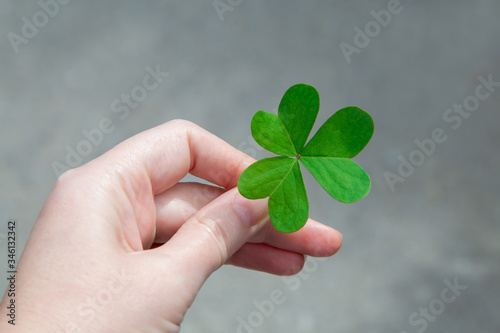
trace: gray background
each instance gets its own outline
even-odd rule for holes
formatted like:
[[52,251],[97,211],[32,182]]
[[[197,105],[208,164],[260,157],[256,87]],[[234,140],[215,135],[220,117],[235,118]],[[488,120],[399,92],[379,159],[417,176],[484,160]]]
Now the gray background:
[[[31,19],[41,9],[35,1],[0,0],[0,178],[0,219],[3,226],[10,217],[18,219],[18,246],[20,251],[56,177],[50,164],[54,161],[64,162],[66,145],[74,148],[84,137],[81,130],[96,128],[101,119],[109,116],[117,127],[83,161],[95,158],[121,141],[141,131],[175,118],[189,119],[257,158],[265,156],[248,137],[251,116],[259,109],[273,111],[287,88],[300,81],[314,85],[320,93],[322,106],[314,130],[335,111],[347,105],[357,105],[372,113],[376,128],[373,140],[355,160],[371,174],[373,185],[370,196],[354,205],[341,204],[330,198],[310,176],[306,177],[312,217],[342,231],[345,241],[339,253],[328,261],[310,262],[309,273],[299,276],[300,288],[291,291],[291,280],[227,266],[210,277],[184,321],[182,332],[237,332],[238,316],[247,319],[256,309],[253,302],[267,299],[274,288],[283,291],[286,299],[254,332],[417,332],[424,325],[412,326],[408,316],[441,296],[445,278],[469,287],[424,329],[428,332],[494,332],[500,327],[500,251],[498,155],[500,91],[496,91],[455,131],[443,119],[443,113],[455,103],[461,103],[476,90],[479,75],[500,81],[500,1],[401,1],[402,9],[348,64],[339,46],[342,41],[354,45],[355,26],[362,28],[373,19],[369,11],[387,9],[387,1],[244,1],[220,19],[211,1],[71,1],[15,53],[6,35],[10,32],[20,35],[24,16]],[[397,173],[399,155],[406,157],[417,148],[413,140],[429,138],[434,128],[443,128],[449,138],[392,192],[383,175],[387,171]],[[111,102],[143,81],[146,66],[158,66],[171,75],[122,121],[111,110]],[[0,259],[2,269],[7,259]],[[6,288],[2,277],[0,287]]]

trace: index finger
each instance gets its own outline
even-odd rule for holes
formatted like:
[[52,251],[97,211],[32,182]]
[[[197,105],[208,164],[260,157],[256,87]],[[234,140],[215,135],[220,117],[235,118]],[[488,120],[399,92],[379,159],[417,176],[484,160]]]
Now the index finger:
[[177,183],[188,173],[222,187],[228,189],[236,187],[239,176],[247,166],[254,162],[254,159],[240,151],[216,136],[193,123],[185,120],[173,120],[166,123],[140,133],[122,142],[99,158],[88,164],[100,163],[105,164],[106,169],[120,173],[126,170],[127,177],[134,177],[133,185],[140,186],[147,183],[154,194],[159,194]]

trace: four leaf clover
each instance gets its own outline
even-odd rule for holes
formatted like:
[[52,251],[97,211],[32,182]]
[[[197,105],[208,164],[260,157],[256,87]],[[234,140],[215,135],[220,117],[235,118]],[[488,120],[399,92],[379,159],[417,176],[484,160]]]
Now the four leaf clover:
[[330,196],[341,202],[350,203],[360,200],[368,194],[371,184],[368,174],[358,165],[350,159],[357,155],[366,145],[372,137],[374,126],[371,116],[360,108],[353,106],[346,107],[333,114],[320,128],[306,145],[306,142],[317,116],[319,109],[319,95],[314,87],[304,84],[296,84],[287,90],[280,103],[277,115],[259,110],[253,117],[251,123],[251,131],[256,142],[264,148],[280,156],[262,159],[249,166],[241,175],[238,181],[238,189],[243,196],[249,199],[260,199],[269,197],[268,205],[271,222],[278,231],[289,233],[299,230],[307,221],[309,208],[307,196],[299,161],[304,165]]

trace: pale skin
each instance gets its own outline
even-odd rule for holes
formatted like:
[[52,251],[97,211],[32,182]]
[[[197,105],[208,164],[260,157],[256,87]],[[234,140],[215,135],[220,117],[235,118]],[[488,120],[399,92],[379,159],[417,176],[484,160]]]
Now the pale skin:
[[[242,197],[236,187],[239,174],[255,160],[197,125],[183,120],[174,120],[134,136],[89,163],[65,173],[57,180],[35,224],[18,265],[16,280],[16,326],[8,325],[7,308],[10,299],[5,295],[0,308],[0,332],[178,332],[184,316],[206,279],[224,263],[279,275],[291,275],[299,272],[304,264],[304,255],[326,257],[337,252],[342,242],[342,235],[336,230],[310,219],[301,230],[290,234],[279,233],[272,227],[267,214],[267,199],[249,200]],[[188,172],[221,187],[179,182]]]

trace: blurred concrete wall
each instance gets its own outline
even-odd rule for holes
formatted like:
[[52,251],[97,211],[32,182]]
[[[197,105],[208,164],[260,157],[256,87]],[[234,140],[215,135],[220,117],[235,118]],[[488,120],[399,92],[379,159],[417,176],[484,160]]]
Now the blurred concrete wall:
[[[312,217],[339,229],[344,235],[344,246],[336,256],[326,261],[310,261],[302,275],[287,279],[225,266],[210,278],[187,316],[182,332],[245,332],[241,325],[256,332],[495,332],[500,326],[500,280],[499,171],[500,42],[500,2],[496,1],[255,1],[76,1],[43,10],[36,1],[0,1],[0,178],[0,224],[11,218],[18,219],[18,245],[20,251],[55,179],[54,162],[64,164],[67,153],[85,139],[84,132],[97,128],[104,117],[112,120],[114,128],[75,165],[91,160],[123,140],[143,130],[178,117],[191,120],[244,151],[260,158],[266,154],[251,141],[249,123],[256,110],[275,110],[284,91],[293,84],[303,82],[316,86],[321,96],[321,106],[316,128],[335,111],[347,105],[358,105],[373,114],[376,127],[371,143],[356,160],[370,173],[373,183],[371,194],[359,203],[347,205],[336,202],[306,175]],[[131,92],[151,69],[169,73],[135,108],[113,113],[122,94]],[[268,299],[275,288],[282,291],[286,300],[265,317],[254,304]],[[443,302],[441,292],[449,283],[467,286],[450,303]],[[5,238],[1,238],[1,251],[5,251]],[[7,263],[2,253],[1,268]],[[4,290],[6,283],[2,277],[0,285]]]

